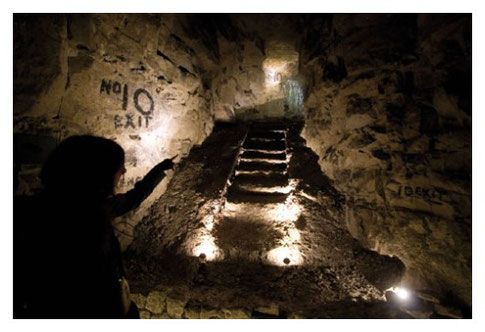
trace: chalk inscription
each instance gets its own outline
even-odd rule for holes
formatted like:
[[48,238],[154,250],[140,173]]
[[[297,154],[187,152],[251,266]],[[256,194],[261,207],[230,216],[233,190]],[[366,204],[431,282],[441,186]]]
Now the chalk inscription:
[[[140,88],[135,90],[133,97],[133,102],[135,110],[140,114],[138,115],[132,113],[124,114],[124,116],[116,115],[115,114],[113,123],[115,128],[134,128],[132,129],[141,128],[145,123],[145,128],[149,128],[149,123],[153,116],[155,105],[153,98],[149,92],[146,89]],[[111,80],[103,79],[102,78],[100,88],[100,94],[104,93],[108,95],[112,93],[115,95],[122,95],[122,108],[125,112],[128,108],[128,84],[122,84],[117,81],[112,82]],[[148,107],[143,107],[139,101],[143,97],[148,100]]]
[[[154,109],[154,102],[152,97],[149,92],[144,89],[138,89],[135,91],[134,98],[134,102],[136,110],[144,116],[149,116],[153,113]],[[142,107],[139,104],[139,98],[140,94],[144,94],[149,100],[150,102],[150,106],[148,111],[144,111]]]
[[398,195],[400,196],[404,195],[406,197],[416,197],[421,198],[427,200],[442,200],[442,192],[439,191],[433,188],[425,188],[417,186],[413,188],[414,187],[408,186],[399,186],[398,191]]

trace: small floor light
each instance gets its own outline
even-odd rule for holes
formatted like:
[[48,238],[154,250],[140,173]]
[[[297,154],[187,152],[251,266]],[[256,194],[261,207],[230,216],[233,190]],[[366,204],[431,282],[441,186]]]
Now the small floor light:
[[409,297],[409,291],[407,289],[398,287],[395,291],[396,295],[402,300],[407,300]]

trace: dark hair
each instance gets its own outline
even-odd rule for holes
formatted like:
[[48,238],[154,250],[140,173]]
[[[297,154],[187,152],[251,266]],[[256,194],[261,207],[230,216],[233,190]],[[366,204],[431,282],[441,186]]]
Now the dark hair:
[[41,173],[41,179],[46,191],[51,193],[64,194],[90,195],[93,199],[102,199],[113,193],[113,182],[115,174],[122,166],[124,162],[124,152],[121,146],[115,142],[101,137],[85,135],[81,136],[72,136],[66,139],[54,150],[45,163]]

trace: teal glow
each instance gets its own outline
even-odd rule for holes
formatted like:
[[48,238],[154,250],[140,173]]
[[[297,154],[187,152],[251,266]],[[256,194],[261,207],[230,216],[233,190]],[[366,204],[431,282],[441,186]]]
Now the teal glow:
[[303,111],[304,105],[304,96],[303,89],[299,82],[295,80],[289,80],[285,82],[283,87],[285,99],[285,103],[288,107],[286,112],[292,115],[301,115]]

